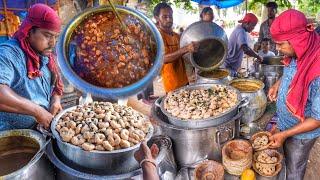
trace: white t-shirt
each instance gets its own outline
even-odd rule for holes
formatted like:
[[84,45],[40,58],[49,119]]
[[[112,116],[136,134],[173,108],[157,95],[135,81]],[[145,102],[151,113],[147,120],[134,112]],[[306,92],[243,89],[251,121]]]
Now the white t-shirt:
[[274,52],[270,51],[269,51],[266,53],[263,52],[263,50],[260,50],[258,53],[259,56],[264,57],[275,56]]

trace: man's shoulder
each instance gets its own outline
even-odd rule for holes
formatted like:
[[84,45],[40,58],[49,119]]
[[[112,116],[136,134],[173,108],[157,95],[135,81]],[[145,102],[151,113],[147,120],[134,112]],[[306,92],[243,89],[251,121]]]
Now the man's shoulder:
[[15,62],[21,57],[23,57],[23,50],[22,50],[18,41],[14,39],[11,39],[5,42],[0,44],[0,57],[3,57],[1,59],[6,59],[10,61]]

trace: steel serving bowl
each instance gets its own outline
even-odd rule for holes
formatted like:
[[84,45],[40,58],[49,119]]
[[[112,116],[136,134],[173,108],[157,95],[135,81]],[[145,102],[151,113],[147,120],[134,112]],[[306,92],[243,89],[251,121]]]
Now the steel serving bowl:
[[[51,130],[57,144],[57,148],[63,156],[65,163],[73,167],[85,169],[100,174],[120,174],[130,172],[139,168],[139,164],[134,157],[134,152],[138,150],[141,143],[139,143],[133,146],[128,148],[111,151],[95,151],[97,150],[90,151],[86,151],[79,147],[69,143],[62,141],[59,134],[56,129],[57,124],[62,115],[69,111],[76,109],[76,106],[67,109],[59,113],[54,119],[51,124]],[[148,133],[145,138],[145,141],[149,141],[153,134],[154,129],[151,125]]]
[[200,119],[184,119],[177,117],[174,116],[170,113],[164,108],[164,100],[167,96],[160,98],[155,102],[156,106],[160,107],[162,112],[168,117],[168,121],[172,124],[179,127],[186,128],[194,129],[199,128],[203,128],[215,126],[225,123],[234,117],[238,113],[240,108],[247,106],[247,104],[250,102],[246,99],[242,99],[239,91],[236,89],[228,85],[216,84],[193,84],[195,85],[191,85],[183,87],[182,87],[174,91],[186,90],[203,89],[208,89],[215,85],[225,86],[227,88],[236,92],[237,96],[237,102],[232,108],[225,112],[220,114],[221,115],[213,116],[208,118]]
[[112,11],[110,6],[101,6],[100,7],[92,8],[82,12],[71,20],[71,21],[65,28],[62,32],[58,41],[57,47],[58,63],[62,73],[67,80],[78,89],[84,92],[90,93],[97,97],[117,99],[123,98],[137,93],[146,87],[159,73],[161,69],[163,62],[164,47],[163,42],[161,35],[152,21],[144,15],[136,10],[126,7],[120,6],[116,6],[116,8],[120,13],[129,14],[139,19],[146,27],[151,33],[151,34],[155,40],[156,55],[153,61],[153,66],[149,70],[147,74],[141,79],[134,83],[129,85],[122,88],[107,88],[101,87],[91,84],[80,77],[78,75],[71,67],[71,59],[69,55],[69,52],[71,37],[75,29],[87,18],[95,14],[108,11]]

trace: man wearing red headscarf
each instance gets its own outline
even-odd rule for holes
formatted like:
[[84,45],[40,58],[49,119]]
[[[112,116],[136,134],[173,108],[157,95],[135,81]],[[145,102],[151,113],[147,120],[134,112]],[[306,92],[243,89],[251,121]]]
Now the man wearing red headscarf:
[[60,31],[61,21],[56,12],[45,4],[35,4],[29,10],[26,18],[15,34],[13,38],[0,45],[0,130],[27,128],[33,128],[36,122],[48,128],[53,117],[57,112],[61,110],[60,98],[62,94],[63,85],[52,53],[56,42],[57,37]]
[[263,59],[248,46],[248,32],[252,31],[256,25],[258,21],[258,19],[255,15],[251,13],[247,13],[243,19],[237,22],[239,22],[240,23],[231,34],[228,43],[228,54],[226,59],[222,67],[227,69],[231,72],[232,76],[236,76],[238,71],[241,67],[241,65],[244,53],[248,55],[249,56],[257,58],[260,62]]
[[320,48],[320,36],[314,30],[311,24],[307,24],[307,20],[304,14],[296,10],[291,9],[284,12],[274,20],[270,29],[272,37],[276,44],[278,50],[286,56],[284,62],[285,66],[282,78],[271,88],[268,94],[269,98],[274,101],[277,100],[277,114],[279,118],[277,125],[280,132],[274,134],[270,139],[273,143],[270,145],[274,148],[279,148],[283,143],[287,170],[287,179],[292,180],[303,180],[310,151],[316,140],[320,135]]

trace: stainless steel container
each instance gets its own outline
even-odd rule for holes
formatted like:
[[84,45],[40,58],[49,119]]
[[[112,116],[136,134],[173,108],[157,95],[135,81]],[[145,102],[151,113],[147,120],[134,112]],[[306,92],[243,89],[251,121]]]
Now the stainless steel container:
[[78,89],[84,92],[90,93],[97,97],[117,99],[120,99],[137,93],[144,89],[159,73],[161,69],[163,62],[164,47],[162,38],[160,33],[154,23],[148,18],[137,10],[126,7],[118,6],[116,8],[118,12],[131,15],[139,19],[151,33],[155,40],[156,55],[153,61],[153,66],[149,70],[147,74],[143,78],[136,82],[130,85],[126,86],[122,88],[105,88],[96,86],[87,82],[78,76],[74,71],[71,66],[71,59],[69,56],[71,35],[78,25],[85,19],[89,17],[94,14],[108,11],[112,11],[111,6],[98,6],[100,7],[87,9],[76,16],[71,21],[62,32],[58,41],[57,47],[58,63],[62,73],[67,80]]
[[196,129],[180,128],[170,124],[165,114],[163,114],[160,108],[154,105],[152,108],[152,118],[154,125],[156,134],[161,134],[169,136],[172,140],[174,153],[177,164],[181,167],[192,167],[194,164],[207,158],[217,160],[221,160],[221,152],[222,144],[230,140],[239,135],[240,119],[242,112],[238,113],[235,117],[230,118],[227,122],[212,127]]
[[224,84],[228,84],[229,81],[232,80],[231,75],[230,77],[230,72],[226,69],[214,69],[216,70],[205,72],[207,71],[198,71],[196,75],[196,82],[197,84],[206,83],[211,83]]
[[[248,103],[247,99],[243,99],[242,101],[240,93],[237,89],[227,85],[219,85],[221,86],[225,86],[227,89],[235,91],[237,94],[237,99],[238,97],[236,104],[231,108],[225,112],[213,117],[209,117],[207,118],[195,120],[193,119],[182,119],[178,117],[176,117],[172,115],[164,108],[164,102],[166,97],[163,98],[163,102],[160,97],[155,103],[168,118],[169,123],[170,123],[175,126],[185,128],[193,129],[210,127],[222,124],[228,121],[238,113],[240,108],[241,108],[247,105]],[[195,85],[191,85],[183,87],[182,87],[174,91],[186,90],[203,89],[208,89],[215,85],[216,84],[193,84]]]
[[[33,147],[34,144],[38,148],[43,147],[45,143],[44,137],[39,133],[35,131],[27,129],[21,129],[19,130],[14,130],[4,131],[0,132],[0,153],[12,149],[19,149],[27,147]],[[54,173],[52,164],[49,161],[43,151],[42,153],[37,156],[34,160],[26,165],[20,169],[9,174],[4,176],[0,176],[0,179],[17,180],[42,180],[46,179],[47,180],[54,179]],[[11,138],[9,142],[7,138]]]
[[203,71],[210,71],[219,67],[227,57],[228,40],[225,31],[219,26],[215,23],[211,22],[204,22],[200,21],[192,24],[184,31],[181,37],[180,42],[180,47],[186,46],[192,42],[200,42],[200,46],[198,51],[194,54],[189,53],[183,56],[183,58],[191,62],[195,68],[199,69]]
[[[134,152],[139,149],[140,143],[128,148],[124,149],[117,150],[111,151],[95,151],[97,150],[90,151],[86,151],[79,147],[62,141],[59,134],[55,129],[58,121],[62,115],[68,111],[74,110],[77,107],[71,107],[59,113],[54,119],[51,124],[51,130],[55,140],[57,143],[57,147],[63,158],[62,159],[65,163],[73,167],[81,168],[86,169],[94,173],[105,174],[120,174],[130,172],[134,170],[138,169],[139,165],[134,158]],[[149,141],[153,134],[153,127],[149,128],[149,132],[145,138],[146,141]]]
[[[141,168],[139,168],[130,172],[117,175],[104,175],[94,174],[90,171],[86,171],[81,169],[77,169],[70,166],[66,164],[61,160],[62,156],[57,149],[57,145],[54,143],[47,146],[46,152],[50,160],[56,168],[56,179],[59,180],[92,180],[113,179],[117,180],[137,178],[142,178],[142,172]],[[172,180],[176,177],[177,169],[174,159],[172,150],[172,146],[170,138],[163,136],[155,136],[148,143],[149,147],[154,143],[159,147],[159,153],[156,159],[158,173],[161,179],[166,180]]]
[[[241,119],[241,122],[247,124],[252,122],[258,119],[264,114],[267,104],[267,99],[266,95],[264,91],[264,83],[258,80],[250,79],[237,79],[230,81],[230,85],[236,88],[240,91],[242,98],[246,98],[249,100],[249,104],[243,108],[244,114]],[[254,90],[248,89],[254,86]]]
[[268,93],[269,89],[274,85],[281,76],[278,73],[274,72],[268,72],[266,73],[265,74],[265,92]]

